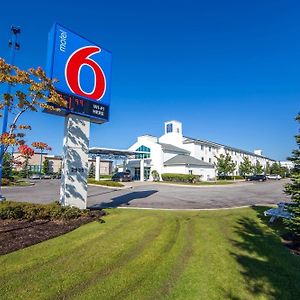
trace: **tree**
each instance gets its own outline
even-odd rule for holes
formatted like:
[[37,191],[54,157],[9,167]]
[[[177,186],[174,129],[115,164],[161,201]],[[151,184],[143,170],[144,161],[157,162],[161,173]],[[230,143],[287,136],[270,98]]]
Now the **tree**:
[[275,162],[275,163],[272,164],[270,170],[270,174],[278,174],[282,176],[280,177],[286,177],[286,176],[289,172],[289,171],[286,167],[282,167],[280,163]]
[[90,166],[89,171],[88,177],[91,178],[95,178],[95,166],[93,162],[92,162]]
[[[291,183],[287,184],[285,190],[286,194],[291,195],[292,202],[296,204],[288,207],[289,210],[292,214],[292,218],[285,220],[285,224],[286,224],[288,229],[292,231],[300,239],[300,134],[295,136],[297,145],[298,145],[298,149],[292,151],[292,156],[287,158],[294,163],[294,167],[291,171]],[[300,113],[296,118],[297,121],[300,122]]]
[[220,157],[216,157],[217,161],[216,167],[218,174],[219,177],[232,175],[235,170],[236,166],[236,165],[232,160],[231,156],[227,153],[226,156],[223,154],[220,155]]
[[[16,158],[16,162],[18,162],[22,165],[22,169],[20,173],[20,176],[24,178],[27,178],[29,173],[28,166],[29,160],[34,154],[34,150],[28,146],[24,144],[19,147],[18,150],[20,153],[20,157]],[[22,162],[18,161],[18,159],[21,157],[23,160]]]
[[280,167],[278,163],[276,162],[275,162],[271,165],[270,170],[270,174],[279,174],[280,171]]
[[9,153],[5,153],[4,158],[3,156],[2,173],[2,177],[5,178],[9,179],[11,177],[12,163],[12,155]]
[[42,173],[47,175],[49,172],[49,161],[50,160],[46,159],[43,161],[42,172]]
[[0,84],[7,84],[13,87],[13,93],[4,93],[0,99],[0,110],[7,106],[9,111],[14,117],[12,122],[9,127],[8,131],[0,135],[0,145],[4,145],[4,150],[0,155],[0,161],[1,161],[9,146],[19,146],[25,143],[23,139],[25,135],[24,130],[32,128],[28,125],[18,125],[20,117],[25,113],[29,111],[36,112],[40,109],[54,110],[59,111],[59,107],[66,107],[66,102],[61,95],[56,92],[54,84],[58,80],[47,78],[45,73],[41,67],[36,68],[32,68],[26,71],[19,69],[18,67],[7,64],[4,59],[0,58]]
[[271,170],[270,168],[270,164],[267,160],[265,170],[265,174],[270,174]]
[[253,166],[252,166],[251,162],[248,157],[244,157],[243,160],[244,161],[240,164],[239,171],[240,175],[245,176],[252,174],[253,170]]
[[32,144],[32,148],[33,147],[36,149],[40,150],[40,165],[39,172],[42,173],[42,159],[43,151],[47,150],[50,151],[53,149],[46,143],[42,142],[33,142]]
[[253,170],[255,174],[262,174],[264,172],[264,168],[263,167],[257,159],[256,162],[254,166],[253,165]]

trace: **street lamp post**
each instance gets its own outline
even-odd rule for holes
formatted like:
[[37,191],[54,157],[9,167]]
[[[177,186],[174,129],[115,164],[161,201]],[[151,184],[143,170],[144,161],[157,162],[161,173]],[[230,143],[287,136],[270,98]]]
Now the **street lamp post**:
[[[11,38],[9,41],[8,45],[11,49],[10,48],[10,53],[9,64],[12,65],[14,64],[15,56],[15,50],[19,50],[20,48],[20,44],[18,40],[18,36],[21,32],[21,31],[20,27],[12,26],[11,27]],[[3,133],[7,132],[8,116],[8,109],[9,109],[8,105],[5,105],[3,113],[3,118],[2,129],[1,133],[3,134]],[[4,145],[2,144],[0,148],[1,157],[0,158],[0,187],[1,189],[2,181],[2,168],[4,155]],[[12,85],[8,84],[7,89],[7,93],[10,94],[11,92],[11,86]],[[0,190],[0,201],[4,201],[5,199]]]

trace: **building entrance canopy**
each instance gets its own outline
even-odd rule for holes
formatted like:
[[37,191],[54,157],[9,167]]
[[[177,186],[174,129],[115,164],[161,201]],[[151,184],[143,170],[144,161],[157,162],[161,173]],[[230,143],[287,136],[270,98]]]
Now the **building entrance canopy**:
[[147,152],[139,151],[133,151],[120,149],[116,149],[104,148],[92,147],[94,148],[89,148],[89,154],[96,156],[100,156],[102,157],[114,159],[135,158],[136,155],[139,154],[143,154]]
[[[119,149],[101,148],[95,147],[91,147],[93,148],[89,148],[89,154],[96,157],[95,178],[96,182],[100,180],[100,158],[107,159],[112,159],[123,160],[123,170],[127,169],[126,168],[126,160],[129,159],[134,159],[140,155],[143,154],[149,154],[148,152],[140,151],[135,151]],[[144,179],[144,159],[138,159],[136,160],[140,160],[140,180],[143,181]]]

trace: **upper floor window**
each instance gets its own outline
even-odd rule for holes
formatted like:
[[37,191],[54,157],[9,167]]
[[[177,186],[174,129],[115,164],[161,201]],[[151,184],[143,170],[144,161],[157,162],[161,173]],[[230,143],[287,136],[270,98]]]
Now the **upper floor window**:
[[145,152],[147,153],[139,153],[135,154],[135,158],[138,159],[150,158],[150,148],[147,147],[143,145],[141,146],[137,149],[136,150],[136,151]]
[[211,147],[209,147],[209,152],[211,152]]
[[211,157],[210,159],[209,157],[209,163],[213,162],[212,161]]
[[204,150],[204,146],[202,144],[201,146],[201,150]]
[[173,132],[173,125],[174,124],[170,123],[166,125],[166,129],[167,133]]

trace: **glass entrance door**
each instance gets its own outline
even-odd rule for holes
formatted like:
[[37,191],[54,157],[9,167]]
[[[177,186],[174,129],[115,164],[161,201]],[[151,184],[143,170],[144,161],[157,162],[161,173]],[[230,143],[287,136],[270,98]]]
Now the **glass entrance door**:
[[[140,169],[139,167],[135,167],[134,170],[134,175],[133,180],[140,180]],[[145,167],[144,170],[144,180],[149,180],[150,174],[150,172],[151,168],[149,167]]]

